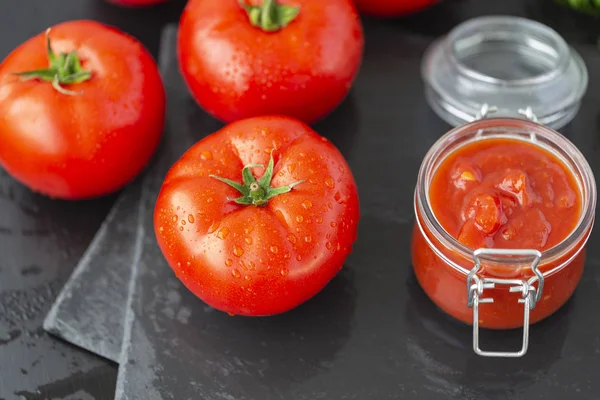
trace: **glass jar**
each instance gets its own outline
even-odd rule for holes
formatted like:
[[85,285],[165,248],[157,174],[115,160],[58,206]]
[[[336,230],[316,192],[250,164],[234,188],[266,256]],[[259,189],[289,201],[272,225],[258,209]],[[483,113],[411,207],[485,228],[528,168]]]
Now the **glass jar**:
[[[516,357],[524,355],[527,351],[529,324],[539,321],[549,316],[562,306],[572,295],[583,272],[585,257],[585,246],[594,223],[596,200],[596,184],[591,168],[582,154],[571,142],[554,130],[532,121],[513,118],[494,118],[479,120],[453,129],[440,138],[432,147],[424,158],[419,172],[414,201],[416,219],[412,239],[412,262],[417,279],[428,296],[442,309],[454,317],[473,326],[473,346],[476,353],[485,356]],[[445,231],[436,218],[431,206],[429,196],[431,181],[437,169],[448,155],[465,145],[492,138],[515,139],[528,142],[554,154],[572,174],[579,187],[582,213],[574,230],[559,244],[542,252],[535,250],[469,249]],[[490,352],[481,350],[479,344],[479,327],[495,329],[524,328],[522,349],[514,352]]]
[[[427,101],[436,114],[455,128],[441,137],[428,152],[422,164],[415,193],[416,220],[412,243],[412,261],[417,278],[426,293],[438,306],[457,319],[473,325],[473,346],[476,353],[483,356],[516,357],[524,355],[528,346],[529,324],[548,317],[569,299],[580,280],[585,260],[585,245],[593,225],[596,201],[596,187],[592,172],[585,158],[571,142],[552,129],[559,129],[575,117],[588,84],[588,75],[584,61],[555,30],[540,23],[520,17],[504,16],[484,16],[467,21],[457,26],[447,35],[433,42],[425,53],[421,68]],[[438,167],[450,153],[469,143],[490,138],[511,138],[530,142],[554,154],[562,161],[578,183],[582,206],[582,215],[575,230],[560,244],[543,252],[535,250],[469,249],[448,234],[436,219],[429,201],[429,190],[432,178]],[[522,349],[514,352],[493,352],[481,350],[479,344],[479,327],[494,329],[524,328]]]

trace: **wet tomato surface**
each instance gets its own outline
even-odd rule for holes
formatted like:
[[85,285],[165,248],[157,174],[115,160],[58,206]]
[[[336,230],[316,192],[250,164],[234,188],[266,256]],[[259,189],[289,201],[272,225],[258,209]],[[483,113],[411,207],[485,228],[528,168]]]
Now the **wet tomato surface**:
[[206,303],[220,310],[236,315],[259,316],[277,314],[295,307],[318,293],[339,271],[351,250],[356,237],[359,214],[358,194],[353,176],[341,153],[329,142],[300,121],[286,117],[273,116],[247,119],[233,123],[197,143],[175,164],[167,175],[157,201],[155,212],[155,230],[159,245],[169,264],[185,285]]

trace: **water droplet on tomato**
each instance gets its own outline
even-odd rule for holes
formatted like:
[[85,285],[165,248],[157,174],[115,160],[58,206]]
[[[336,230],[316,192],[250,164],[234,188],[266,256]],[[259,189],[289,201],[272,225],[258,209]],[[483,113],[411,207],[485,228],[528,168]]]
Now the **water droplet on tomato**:
[[336,248],[337,251],[339,251],[341,247],[339,242],[338,241]]
[[322,217],[317,217],[316,220],[317,223],[320,224],[321,224],[323,220]]
[[312,240],[312,236],[308,235],[304,237],[304,239],[306,243],[310,243]]
[[189,223],[193,224],[195,221],[194,217],[191,213],[190,215],[189,213],[188,218]]
[[186,225],[186,222],[183,218],[181,221],[181,225]]
[[284,257],[284,259],[290,259],[291,257],[290,253],[289,252],[285,252]]
[[335,228],[337,225],[337,223],[335,222],[331,222],[330,225],[331,227]]
[[232,269],[231,274],[236,278],[240,278],[241,276],[240,272],[236,269]]
[[283,268],[283,270],[282,268],[280,272],[281,274],[281,275],[285,277],[286,276],[289,274],[289,270],[287,268]]
[[287,239],[292,243],[296,243],[297,239],[296,239],[295,235],[294,235],[290,233],[290,234],[287,235]]
[[229,234],[229,229],[226,227],[222,227],[224,228],[220,229],[217,235],[218,238],[222,240],[224,240]]
[[208,233],[211,234],[215,232],[218,228],[220,224],[220,222],[218,221],[213,221],[209,227],[208,229]]
[[306,200],[302,202],[302,206],[306,209],[308,209],[312,208],[312,202],[310,200]]
[[253,230],[254,228],[253,226],[249,226],[245,228],[244,231],[246,234],[250,234]]
[[347,195],[341,195],[340,191],[339,193],[338,191],[334,197],[334,199],[340,204],[345,204],[348,202],[349,198],[349,196]]
[[326,244],[326,248],[329,250],[331,250],[333,246],[331,242],[327,241]]
[[180,226],[179,230],[182,231],[184,230],[184,227],[182,226]]
[[279,253],[278,252],[278,247],[276,246],[271,246],[270,249],[271,252],[275,254]]
[[225,265],[229,267],[232,266],[232,261],[231,259],[227,259],[225,262]]
[[164,227],[162,226],[160,227],[159,228],[159,232],[161,232],[161,234],[164,230]]
[[302,215],[298,215],[296,216],[296,220],[298,223],[302,223],[304,220],[304,219]]
[[233,254],[237,257],[241,257],[244,253],[244,251],[241,247],[237,246],[234,246]]
[[247,244],[251,245],[252,243],[252,238],[248,237],[246,237],[245,240]]
[[175,214],[172,219],[174,221],[172,222],[177,222],[178,218],[177,214],[176,216]]
[[209,151],[203,151],[202,153],[201,151],[200,157],[201,159],[206,161],[207,160],[212,160],[213,158],[213,156],[211,152]]
[[332,189],[335,187],[335,183],[333,179],[331,177],[327,177],[325,180],[325,182],[326,186]]
[[285,204],[287,204],[288,203],[288,199],[285,197],[282,198],[282,203]]
[[333,205],[330,203],[327,204],[327,205],[329,209],[333,209]]
[[[247,275],[243,278],[247,281],[250,281],[252,278],[248,275]],[[249,290],[250,292],[250,289]]]
[[207,203],[211,203],[213,202],[213,198],[212,197],[208,197],[206,200]]
[[287,169],[290,174],[295,170],[296,166],[296,164],[288,164]]

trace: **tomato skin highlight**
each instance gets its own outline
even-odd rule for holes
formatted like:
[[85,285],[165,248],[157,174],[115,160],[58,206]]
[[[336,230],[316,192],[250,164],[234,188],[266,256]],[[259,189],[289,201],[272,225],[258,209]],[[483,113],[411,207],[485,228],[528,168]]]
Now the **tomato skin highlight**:
[[77,51],[84,69],[92,71],[91,80],[64,87],[78,94],[67,95],[56,90],[51,83],[34,79],[22,82],[14,73],[49,67],[44,33],[37,35],[16,48],[0,65],[0,163],[15,178],[33,190],[52,197],[75,200],[96,197],[117,191],[136,177],[146,165],[155,151],[162,135],[165,115],[165,94],[158,68],[148,51],[134,38],[114,28],[91,21],[71,21],[54,26],[49,34],[55,54]]
[[439,0],[355,0],[357,7],[361,13],[381,17],[395,17],[405,15],[423,10],[439,2]]
[[[156,203],[154,221],[157,241],[168,263],[185,286],[198,297],[214,308],[234,315],[265,316],[285,312],[304,302],[322,290],[341,268],[356,238],[359,215],[358,193],[350,168],[335,146],[298,120],[279,116],[267,116],[238,121],[203,139],[189,149],[167,174]],[[240,183],[242,167],[249,164],[267,164],[272,150],[275,162],[272,187],[279,187],[302,181],[289,192],[271,198],[264,207],[239,205],[230,200],[240,195],[235,189],[209,175],[213,174]],[[257,180],[265,171],[258,167],[252,170]]]
[[[180,21],[178,39],[178,59],[181,71],[192,95],[200,106],[216,118],[226,122],[268,114],[288,115],[308,123],[315,122],[330,113],[346,97],[357,74],[362,60],[364,41],[362,26],[354,4],[349,0],[278,0],[278,4],[300,7],[299,14],[290,24],[275,32],[266,32],[251,24],[247,13],[237,0],[191,0],[185,8]],[[248,5],[261,5],[263,0],[249,1]]]

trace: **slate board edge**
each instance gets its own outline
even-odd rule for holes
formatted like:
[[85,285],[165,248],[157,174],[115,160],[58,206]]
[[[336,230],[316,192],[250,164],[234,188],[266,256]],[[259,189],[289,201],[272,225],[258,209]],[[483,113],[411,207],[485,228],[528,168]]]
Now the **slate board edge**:
[[[83,334],[66,325],[59,316],[60,310],[65,301],[73,294],[73,283],[77,281],[90,265],[90,261],[94,255],[99,244],[107,235],[108,227],[114,220],[123,202],[129,200],[131,193],[122,193],[117,200],[89,246],[80,260],[68,281],[60,292],[43,322],[43,329],[49,333],[81,348],[114,362],[118,362],[118,355],[113,354],[108,348],[97,341],[86,340]],[[140,223],[140,214],[137,219],[138,226]],[[138,196],[138,209],[140,200]],[[122,334],[117,333],[117,335],[122,337]],[[137,233],[139,236],[139,228]]]
[[[133,321],[135,317],[134,304],[134,292],[138,276],[139,266],[145,235],[144,225],[142,219],[146,211],[147,191],[147,186],[146,181],[153,177],[149,173],[144,179],[140,202],[138,220],[138,229],[134,259],[131,276],[128,289],[128,298],[125,310],[124,328],[121,352],[119,359],[119,364],[126,362],[129,350],[131,346]],[[177,26],[174,24],[169,24],[164,28],[161,36],[159,56],[159,67],[161,71],[165,71],[170,62],[169,57],[170,53],[164,50],[173,41],[173,37],[177,35]],[[117,378],[117,382],[115,392],[115,398],[123,398],[125,394],[124,386],[125,382],[123,374],[125,368],[119,368]]]

